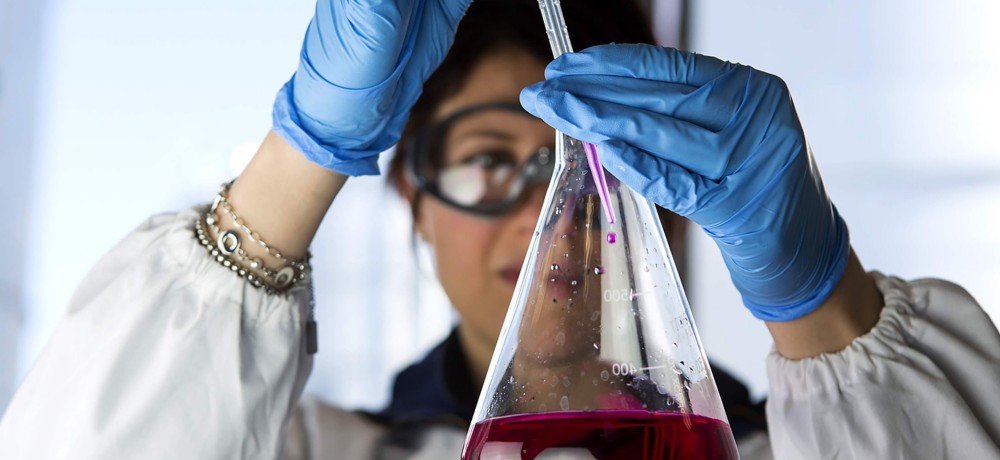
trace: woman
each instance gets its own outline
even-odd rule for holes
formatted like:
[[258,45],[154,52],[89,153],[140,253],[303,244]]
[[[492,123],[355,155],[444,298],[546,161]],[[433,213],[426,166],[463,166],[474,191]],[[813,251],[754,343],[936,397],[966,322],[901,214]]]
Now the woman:
[[[481,151],[506,151],[508,166],[525,164],[541,147],[551,146],[553,131],[545,123],[507,108],[462,119],[466,143],[426,153],[409,142],[431,126],[472,107],[515,102],[554,127],[599,146],[608,170],[649,198],[703,227],[717,241],[746,306],[769,325],[777,350],[770,358],[769,441],[749,429],[739,442],[744,457],[807,458],[1000,458],[1000,411],[996,411],[1000,363],[1000,338],[984,313],[961,288],[939,280],[909,282],[865,272],[850,249],[845,224],[827,198],[786,90],[778,78],[742,66],[653,46],[609,44],[566,56],[546,67],[546,47],[533,1],[479,0],[470,9],[446,58],[468,0],[353,2],[321,0],[304,42],[300,68],[275,101],[274,126],[249,167],[211,206],[153,218],[117,246],[85,280],[47,350],[14,398],[0,426],[0,458],[453,458],[459,455],[468,421],[467,408],[482,382],[538,211],[542,190],[531,184],[496,217],[481,218],[482,199],[446,204],[444,187],[419,186],[405,175],[407,158],[438,155],[437,174]],[[440,280],[462,319],[456,333],[423,361],[399,375],[390,408],[373,416],[298,400],[311,366],[312,333],[307,249],[322,218],[348,176],[377,173],[377,154],[401,140],[389,177],[413,206],[416,232],[433,248]],[[563,1],[571,30],[594,32],[577,38],[576,46],[649,41],[640,17],[620,3]],[[453,376],[440,370],[455,363],[467,367]]]

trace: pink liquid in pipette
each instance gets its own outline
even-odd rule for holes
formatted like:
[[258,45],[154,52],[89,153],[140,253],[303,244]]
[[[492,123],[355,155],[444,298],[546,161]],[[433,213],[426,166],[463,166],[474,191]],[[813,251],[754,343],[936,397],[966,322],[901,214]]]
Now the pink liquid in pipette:
[[462,460],[490,460],[494,458],[533,460],[540,455],[557,455],[570,449],[580,458],[636,460],[660,460],[673,459],[696,460],[735,460],[739,458],[730,428],[727,423],[707,417],[669,412],[652,412],[641,410],[603,410],[599,411],[575,411],[513,415],[486,420],[475,425]]
[[599,197],[609,223],[615,223],[615,216],[610,201],[609,193],[603,167],[599,160],[597,151],[595,146],[591,143],[583,142],[584,147],[593,179],[596,185]]

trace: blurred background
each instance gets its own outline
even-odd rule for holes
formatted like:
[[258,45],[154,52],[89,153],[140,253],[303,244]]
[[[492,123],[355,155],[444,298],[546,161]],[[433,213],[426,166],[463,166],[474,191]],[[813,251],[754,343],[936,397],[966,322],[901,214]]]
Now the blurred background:
[[[312,11],[312,0],[260,1],[0,0],[0,252],[6,262],[0,265],[0,411],[44,347],[75,288],[90,267],[125,234],[150,215],[209,201],[220,183],[237,175],[269,128],[272,97],[295,69],[301,38]],[[850,226],[853,244],[866,267],[907,278],[940,277],[958,282],[976,296],[995,320],[1000,314],[1000,150],[995,136],[1000,104],[1000,2],[968,0],[958,3],[901,0],[840,2],[681,0],[650,0],[661,42],[755,66],[787,80],[830,193]],[[321,349],[307,391],[346,407],[377,408],[385,403],[393,374],[442,338],[455,320],[425,257],[413,253],[408,210],[377,176],[352,180],[333,206],[338,219],[325,221],[314,247]],[[772,346],[767,331],[743,309],[713,242],[694,229],[688,292],[709,358],[745,379],[759,398],[766,393],[764,358]]]

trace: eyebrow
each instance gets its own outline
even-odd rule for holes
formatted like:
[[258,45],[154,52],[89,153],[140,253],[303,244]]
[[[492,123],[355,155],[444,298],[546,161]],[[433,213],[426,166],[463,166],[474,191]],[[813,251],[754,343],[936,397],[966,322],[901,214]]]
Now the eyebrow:
[[456,136],[455,141],[460,141],[472,137],[486,137],[504,141],[511,141],[516,137],[512,134],[505,132],[487,129],[481,129],[459,134],[461,135]]

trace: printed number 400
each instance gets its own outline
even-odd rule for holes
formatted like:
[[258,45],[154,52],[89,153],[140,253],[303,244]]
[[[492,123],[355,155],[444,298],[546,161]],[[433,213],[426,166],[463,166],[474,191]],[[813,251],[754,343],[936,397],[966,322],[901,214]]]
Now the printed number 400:
[[634,374],[638,372],[638,370],[633,364],[625,363],[612,363],[612,373],[617,376],[620,376]]

